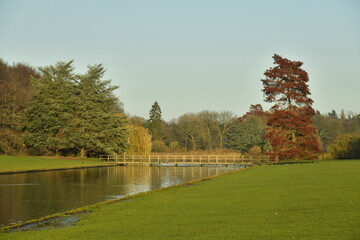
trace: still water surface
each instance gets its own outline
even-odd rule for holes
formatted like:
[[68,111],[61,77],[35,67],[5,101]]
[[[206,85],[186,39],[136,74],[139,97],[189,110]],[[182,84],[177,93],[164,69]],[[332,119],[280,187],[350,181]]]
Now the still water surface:
[[188,181],[222,173],[233,169],[226,167],[166,167],[132,166],[119,166],[115,167],[94,168],[33,173],[25,173],[5,175],[0,175],[0,226],[9,225],[63,211],[108,200],[115,199],[142,192],[174,185]]

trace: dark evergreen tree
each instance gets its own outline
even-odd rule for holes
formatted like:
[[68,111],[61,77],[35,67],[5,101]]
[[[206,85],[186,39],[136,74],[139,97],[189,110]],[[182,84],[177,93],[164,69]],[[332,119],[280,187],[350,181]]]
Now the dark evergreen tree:
[[339,118],[337,112],[333,109],[332,111],[328,113],[328,116],[332,118],[337,119]]
[[75,76],[73,72],[72,61],[68,62],[58,62],[56,65],[39,68],[42,74],[40,78],[33,78],[34,91],[30,106],[27,112],[25,124],[24,125],[26,132],[24,136],[24,142],[28,148],[36,149],[42,153],[46,151],[53,152],[58,155],[63,151],[74,147],[73,134],[73,130],[70,123],[73,115],[75,103],[74,99],[75,85],[74,80]]
[[149,112],[149,118],[147,121],[147,125],[152,136],[153,140],[163,140],[163,122],[161,114],[162,114],[160,106],[156,100],[151,107],[150,111]]
[[265,138],[264,138],[266,131],[266,125],[261,117],[253,115],[249,115],[241,121],[233,124],[226,137],[226,147],[228,148],[237,150],[241,152],[248,152],[253,146],[258,146],[262,149],[265,144]]
[[72,122],[76,135],[74,136],[75,142],[75,147],[79,150],[82,157],[94,153],[114,153],[118,154],[124,152],[126,149],[126,144],[125,127],[126,119],[124,115],[119,112],[119,100],[113,95],[113,91],[118,87],[110,85],[110,80],[105,81],[101,80],[105,72],[103,67],[100,63],[99,65],[89,66],[86,74],[77,76],[78,82],[76,86],[75,98],[76,102],[73,121]]

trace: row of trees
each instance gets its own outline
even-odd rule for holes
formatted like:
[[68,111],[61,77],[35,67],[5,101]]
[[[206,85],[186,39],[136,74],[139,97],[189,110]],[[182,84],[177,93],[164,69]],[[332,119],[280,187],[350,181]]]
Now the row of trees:
[[102,80],[105,70],[101,64],[90,66],[85,74],[76,73],[72,62],[61,62],[35,70],[29,66],[21,64],[10,66],[0,60],[0,153],[11,154],[27,153],[36,154],[50,154],[88,156],[104,153],[113,154],[147,154],[153,152],[197,151],[201,150],[212,151],[216,150],[225,151],[229,149],[243,153],[260,154],[268,154],[284,159],[314,158],[322,152],[327,152],[333,156],[341,158],[358,154],[355,149],[359,149],[360,118],[357,114],[341,112],[339,117],[335,111],[325,115],[314,111],[307,83],[309,79],[307,73],[301,68],[302,62],[288,60],[278,55],[273,55],[275,67],[267,69],[263,80],[265,101],[274,104],[269,111],[264,111],[260,104],[250,106],[250,111],[239,118],[229,111],[202,111],[198,113],[187,113],[169,122],[163,121],[160,105],[157,101],[152,105],[147,120],[136,117],[125,116],[120,102],[113,92],[117,87],[110,85],[110,81]]
[[[180,116],[179,118],[166,122],[161,119],[161,110],[159,105],[156,101],[151,108],[148,121],[143,120],[143,124],[153,133],[153,151],[157,152],[172,151],[195,151],[204,150],[209,151],[230,149],[242,152],[247,152],[254,146],[264,147],[265,143],[264,139],[266,124],[265,114],[259,104],[261,111],[261,115],[254,111],[253,105],[246,117],[238,118],[232,112],[226,111],[219,112],[206,110],[198,113],[187,113]],[[157,108],[157,124],[153,125],[154,120],[152,119],[153,113]]]
[[[184,114],[179,117],[168,122],[161,120],[161,109],[158,102],[154,103],[151,111],[154,111],[154,105],[158,112],[158,123],[154,130],[154,126],[150,127],[148,123],[151,121],[151,113],[148,120],[137,118],[138,124],[150,129],[151,132],[157,132],[152,139],[152,151],[157,152],[209,151],[230,150],[253,154],[264,153],[269,153],[273,151],[272,145],[266,138],[266,134],[269,129],[268,124],[270,111],[264,111],[260,104],[250,106],[249,112],[240,117],[236,117],[233,113],[229,112],[204,111],[197,113],[190,113]],[[351,112],[340,114],[344,117],[333,117],[334,111],[326,114],[321,114],[317,111],[312,118],[312,126],[316,131],[316,140],[320,145],[321,151],[328,154],[331,158],[344,158],[353,156],[355,147],[349,148],[344,146],[351,146],[347,143],[349,140],[359,139],[360,133],[360,116]],[[217,116],[228,116],[227,120],[224,125]],[[219,135],[218,129],[223,129],[223,135]],[[356,145],[356,149],[360,149],[360,145]],[[342,154],[337,154],[340,150]],[[206,118],[203,116],[212,116]]]

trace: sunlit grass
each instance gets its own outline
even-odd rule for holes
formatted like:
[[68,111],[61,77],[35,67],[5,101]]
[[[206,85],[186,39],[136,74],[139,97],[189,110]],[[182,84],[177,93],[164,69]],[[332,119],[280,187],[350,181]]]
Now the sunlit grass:
[[25,156],[6,156],[0,155],[0,172],[33,170],[40,169],[68,168],[75,167],[90,166],[99,165],[99,164],[103,165],[106,164],[96,159],[61,159],[41,157]]
[[129,200],[107,205],[102,205],[91,213],[85,214],[76,227],[38,231],[0,234],[0,238],[5,239],[359,239],[360,233],[360,160],[354,161],[329,161],[312,164],[289,165],[256,167],[195,184],[158,191],[151,192]]

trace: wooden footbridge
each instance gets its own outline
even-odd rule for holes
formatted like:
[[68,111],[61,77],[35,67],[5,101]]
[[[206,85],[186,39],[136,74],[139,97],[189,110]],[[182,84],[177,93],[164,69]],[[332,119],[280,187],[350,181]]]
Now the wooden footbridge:
[[125,154],[123,155],[100,155],[99,159],[103,161],[112,162],[123,165],[133,164],[156,165],[163,165],[186,166],[197,166],[220,165],[244,165],[263,164],[267,164],[274,161],[269,158],[269,156],[251,156],[229,155],[129,155]]

